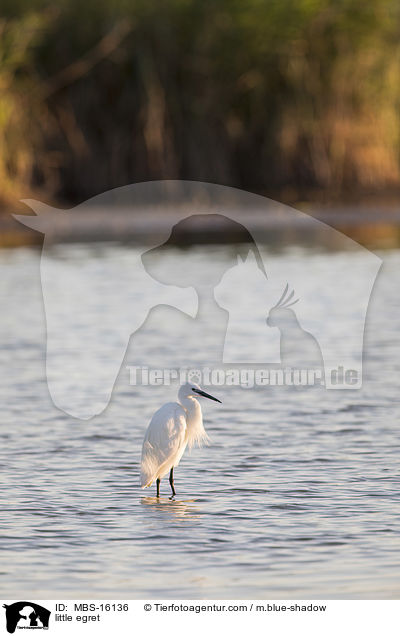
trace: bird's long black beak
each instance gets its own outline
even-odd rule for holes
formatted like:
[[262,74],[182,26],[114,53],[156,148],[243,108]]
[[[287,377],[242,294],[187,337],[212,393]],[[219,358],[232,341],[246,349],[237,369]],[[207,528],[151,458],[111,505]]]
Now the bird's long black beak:
[[193,389],[193,391],[202,396],[217,402],[219,403],[223,403],[220,400],[201,390]]

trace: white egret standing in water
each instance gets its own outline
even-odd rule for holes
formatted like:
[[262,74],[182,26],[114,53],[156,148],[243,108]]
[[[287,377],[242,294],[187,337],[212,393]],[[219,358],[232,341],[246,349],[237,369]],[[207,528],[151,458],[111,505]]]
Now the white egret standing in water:
[[174,486],[173,473],[174,468],[179,464],[187,445],[191,448],[195,444],[200,446],[209,439],[203,426],[202,411],[196,396],[203,396],[220,403],[218,399],[204,392],[196,383],[186,383],[180,387],[178,394],[178,402],[165,403],[153,416],[145,435],[142,451],[141,464],[141,488],[149,487],[156,480],[157,496],[159,498],[160,480],[170,471],[169,481],[172,491],[172,497],[176,494]]

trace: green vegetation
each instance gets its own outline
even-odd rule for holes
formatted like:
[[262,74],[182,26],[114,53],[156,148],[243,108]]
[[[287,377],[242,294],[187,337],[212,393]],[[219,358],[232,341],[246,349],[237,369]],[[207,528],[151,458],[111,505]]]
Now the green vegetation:
[[37,191],[45,197],[74,202],[124,183],[161,178],[197,179],[268,192],[293,192],[296,197],[315,189],[343,195],[350,191],[367,191],[400,186],[400,4],[395,0],[146,0],[62,0],[55,4],[45,0],[2,0],[0,24],[0,199],[3,204]]

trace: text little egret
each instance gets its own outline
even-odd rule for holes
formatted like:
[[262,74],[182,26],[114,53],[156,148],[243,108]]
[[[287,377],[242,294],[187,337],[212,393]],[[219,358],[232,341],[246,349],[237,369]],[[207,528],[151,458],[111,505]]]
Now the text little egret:
[[165,403],[153,416],[145,435],[142,451],[141,464],[141,488],[149,487],[156,480],[157,496],[159,498],[160,480],[170,471],[169,480],[173,497],[176,493],[174,487],[173,470],[179,463],[188,444],[190,449],[194,444],[200,446],[207,441],[208,437],[203,425],[202,412],[197,397],[202,396],[221,403],[218,399],[204,392],[196,383],[186,383],[180,387],[178,394],[178,402]]

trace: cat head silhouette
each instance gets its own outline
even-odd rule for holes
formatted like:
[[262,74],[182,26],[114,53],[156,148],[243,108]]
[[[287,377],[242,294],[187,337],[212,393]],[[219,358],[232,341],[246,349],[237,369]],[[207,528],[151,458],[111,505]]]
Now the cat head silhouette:
[[215,297],[219,305],[225,309],[229,310],[233,309],[239,303],[243,303],[247,296],[249,301],[253,304],[258,291],[264,287],[267,282],[267,276],[264,267],[260,264],[255,255],[252,248],[248,248],[248,253],[245,258],[238,254],[236,265],[225,272],[219,284],[215,289]]

